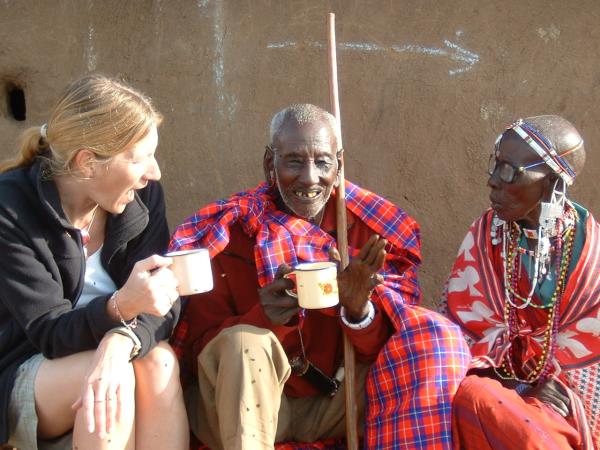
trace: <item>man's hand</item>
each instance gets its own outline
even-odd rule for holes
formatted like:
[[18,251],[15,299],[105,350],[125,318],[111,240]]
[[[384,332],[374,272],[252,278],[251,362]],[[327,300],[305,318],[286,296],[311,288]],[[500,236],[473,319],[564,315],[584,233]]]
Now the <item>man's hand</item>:
[[298,314],[299,308],[297,299],[288,295],[285,290],[294,288],[294,284],[292,280],[284,278],[285,274],[292,272],[292,268],[286,264],[282,264],[278,269],[274,281],[258,290],[261,305],[265,314],[269,319],[273,325],[285,325]]
[[[385,248],[387,241],[378,235],[372,235],[356,257],[351,259],[346,269],[338,274],[338,284],[340,300],[341,305],[345,308],[349,319],[354,322],[358,322],[366,316],[368,312],[368,303],[372,290],[384,280],[376,273],[383,268],[386,253]],[[339,254],[336,249],[332,249],[330,255],[333,259],[340,260]]]
[[560,384],[551,379],[544,382],[539,383],[528,391],[527,391],[526,396],[531,396],[549,405],[564,417],[568,416],[570,413],[570,401]]

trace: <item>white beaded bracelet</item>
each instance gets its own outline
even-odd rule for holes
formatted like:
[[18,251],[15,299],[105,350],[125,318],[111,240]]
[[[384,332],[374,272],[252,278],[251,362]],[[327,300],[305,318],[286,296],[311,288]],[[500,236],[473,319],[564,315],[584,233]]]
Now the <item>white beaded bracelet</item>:
[[368,304],[368,312],[366,317],[358,323],[354,323],[350,322],[346,319],[345,309],[342,305],[340,312],[341,312],[341,318],[344,325],[352,329],[357,330],[363,329],[369,326],[373,321],[375,317],[375,309],[372,302],[369,299]]

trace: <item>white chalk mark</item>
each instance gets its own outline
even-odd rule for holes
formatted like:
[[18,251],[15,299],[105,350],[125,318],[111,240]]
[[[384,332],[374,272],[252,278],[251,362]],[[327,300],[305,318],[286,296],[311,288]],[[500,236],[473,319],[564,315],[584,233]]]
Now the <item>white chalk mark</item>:
[[502,105],[495,102],[486,102],[480,106],[480,115],[482,119],[486,121],[490,119],[494,123],[501,121],[506,115],[506,108]]
[[[216,0],[214,3],[213,20],[214,24],[214,50],[213,77],[216,88],[216,94],[217,98],[218,110],[221,116],[233,121],[237,110],[237,100],[234,95],[227,92],[225,84],[225,68],[224,37],[225,34],[223,16],[223,8],[222,1]],[[202,9],[208,4],[208,0],[203,2],[199,1],[197,6]]]
[[96,70],[97,64],[97,56],[95,52],[94,45],[94,33],[95,31],[93,25],[90,24],[88,27],[88,33],[84,50],[84,57],[86,61],[87,65],[87,70],[90,72]]
[[267,48],[284,48],[293,47],[297,46],[296,42],[292,41],[286,41],[288,42],[275,43],[271,43],[267,45]]
[[459,73],[463,73],[471,69],[479,60],[479,55],[467,50],[455,43],[451,42],[448,40],[444,40],[444,44],[453,52],[449,55],[452,60],[467,63],[462,68],[449,70],[449,74],[452,75]]
[[198,0],[197,2],[197,6],[200,8],[206,8],[208,6],[209,0]]
[[537,32],[540,38],[544,40],[545,43],[547,43],[551,40],[555,41],[559,38],[560,34],[560,29],[553,24],[551,24],[547,29],[541,28],[543,27],[538,28]]
[[[361,42],[344,42],[336,44],[339,50],[350,50],[371,53],[392,51],[398,53],[405,53],[420,54],[428,56],[441,57],[447,57],[451,60],[460,63],[460,67],[451,69],[447,72],[452,76],[458,74],[464,73],[472,69],[474,65],[478,63],[480,59],[479,55],[445,38],[443,47],[427,47],[416,44],[410,44],[394,45],[387,47],[375,43]],[[268,49],[286,49],[302,47],[321,48],[325,47],[324,43],[314,41],[301,43],[294,41],[285,41],[266,44]],[[463,30],[456,31],[457,38],[463,35]]]
[[390,48],[397,53],[402,53],[404,52],[422,54],[437,56],[444,56],[448,54],[444,49],[423,47],[417,45],[411,44],[406,44],[401,46],[394,45]]
[[339,48],[343,50],[358,50],[368,52],[379,51],[383,51],[386,49],[377,44],[361,43],[340,43]]

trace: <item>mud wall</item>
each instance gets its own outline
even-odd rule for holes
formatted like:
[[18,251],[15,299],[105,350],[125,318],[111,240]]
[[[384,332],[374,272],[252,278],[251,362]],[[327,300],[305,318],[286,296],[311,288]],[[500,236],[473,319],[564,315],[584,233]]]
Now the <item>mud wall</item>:
[[457,1],[407,0],[356,1],[192,0],[58,0],[51,2],[28,0],[0,0],[0,158],[13,154],[18,133],[27,126],[42,124],[59,91],[71,80],[93,70],[123,78],[152,97],[166,119],[160,131],[159,161],[162,167],[171,228],[202,204],[256,184],[261,178],[261,156],[267,140],[267,125],[273,113],[292,102],[310,102],[328,107],[325,13],[336,12],[341,109],[348,178],[391,199],[412,214],[422,225],[424,260],[421,277],[427,304],[434,304],[467,226],[487,207],[486,169],[488,156],[497,133],[516,117],[547,113],[562,114],[577,125],[586,140],[588,163],[571,194],[595,213],[600,209],[599,187],[595,181],[600,159],[595,149],[600,141],[598,101],[600,80],[597,68],[600,50],[600,3],[592,0],[569,2],[555,0]]

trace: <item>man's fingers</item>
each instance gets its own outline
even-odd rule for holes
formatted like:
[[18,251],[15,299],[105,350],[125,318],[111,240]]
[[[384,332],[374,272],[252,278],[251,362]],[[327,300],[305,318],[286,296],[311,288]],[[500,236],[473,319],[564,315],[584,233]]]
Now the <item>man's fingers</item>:
[[284,275],[293,271],[293,269],[288,264],[284,263],[283,262],[278,268],[275,275],[275,280],[282,279]]
[[[385,251],[385,247],[388,242],[384,239],[380,239],[372,245],[371,249],[367,255],[364,259],[364,262],[368,264],[372,268],[376,268],[377,271],[383,262],[386,253]],[[380,261],[379,266],[377,266],[378,261]]]
[[341,263],[341,257],[337,248],[332,246],[329,250],[328,252],[329,256],[329,259],[335,261],[339,263]]
[[290,309],[282,309],[279,311],[274,311],[274,323],[281,324],[285,324],[289,322],[292,318],[298,314],[299,308],[295,307]]
[[272,297],[266,298],[264,302],[263,301],[263,306],[266,307],[281,309],[288,309],[297,306],[298,302],[297,298],[292,297],[287,295],[283,295],[276,298]]
[[280,278],[273,281],[273,282],[266,286],[262,288],[265,292],[272,293],[279,293],[279,292],[283,293],[284,290],[288,289],[292,289],[296,286],[293,280],[286,278]]
[[371,284],[372,288],[374,288],[379,285],[382,284],[383,284],[384,280],[383,276],[379,274],[374,274],[371,278]]
[[365,259],[371,250],[372,246],[379,240],[379,235],[375,234],[371,235],[367,242],[365,244],[361,249],[358,254],[358,258],[362,260],[366,260]]
[[385,249],[385,244],[384,247],[379,250],[373,263],[371,266],[372,271],[376,272],[382,269],[384,264],[385,258],[387,253]]

